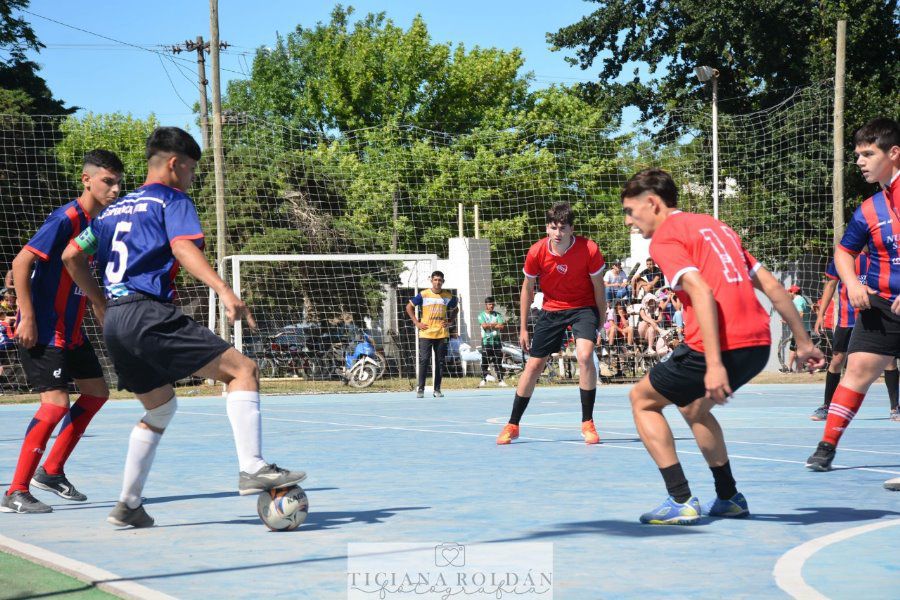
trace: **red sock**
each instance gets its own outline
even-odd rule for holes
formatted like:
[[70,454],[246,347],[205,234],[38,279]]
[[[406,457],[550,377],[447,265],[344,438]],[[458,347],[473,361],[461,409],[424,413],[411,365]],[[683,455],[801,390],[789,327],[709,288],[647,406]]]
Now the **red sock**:
[[835,392],[829,409],[822,441],[830,443],[836,447],[844,432],[856,414],[864,400],[865,394],[853,391],[839,384]]
[[48,474],[56,475],[64,473],[64,465],[92,419],[108,398],[96,397],[83,394],[71,407],[64,419],[58,436],[44,464],[44,468]]
[[37,468],[47,442],[56,426],[68,412],[68,408],[47,403],[43,403],[37,411],[27,430],[11,485],[7,493],[11,493],[15,491],[27,491],[32,477]]

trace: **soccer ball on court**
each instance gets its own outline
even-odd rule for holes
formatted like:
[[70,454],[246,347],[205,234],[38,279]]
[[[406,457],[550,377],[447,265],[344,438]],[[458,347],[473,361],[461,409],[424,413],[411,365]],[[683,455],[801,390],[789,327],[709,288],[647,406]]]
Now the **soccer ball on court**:
[[258,515],[265,525],[272,531],[291,531],[300,526],[306,519],[308,515],[309,502],[305,492],[300,486],[293,486],[285,488],[269,490],[259,494],[257,504]]

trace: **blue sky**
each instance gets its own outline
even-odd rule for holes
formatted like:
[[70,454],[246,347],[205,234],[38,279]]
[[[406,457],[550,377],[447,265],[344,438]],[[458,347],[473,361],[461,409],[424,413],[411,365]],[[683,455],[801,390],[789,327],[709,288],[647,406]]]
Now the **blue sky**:
[[[184,125],[194,122],[190,108],[198,98],[195,53],[181,53],[173,62],[150,52],[109,41],[24,13],[46,48],[34,57],[55,96],[95,114],[119,111],[142,117],[154,112],[164,124]],[[535,73],[534,88],[596,79],[597,67],[585,72],[564,62],[565,52],[550,52],[544,35],[579,20],[597,7],[594,3],[581,0],[455,0],[451,2],[400,0],[358,1],[348,3],[356,9],[355,17],[382,10],[398,25],[406,29],[417,12],[423,16],[434,42],[451,42],[505,49],[520,48],[526,60],[526,69]],[[154,0],[150,3],[123,1],[62,2],[58,0],[32,0],[28,10],[60,22],[139,46],[156,49],[200,36],[209,39],[208,0]],[[247,74],[255,48],[272,44],[277,32],[288,33],[298,24],[308,27],[327,21],[334,4],[329,2],[273,0],[219,0],[221,38],[234,46],[222,54],[223,91],[225,81]]]

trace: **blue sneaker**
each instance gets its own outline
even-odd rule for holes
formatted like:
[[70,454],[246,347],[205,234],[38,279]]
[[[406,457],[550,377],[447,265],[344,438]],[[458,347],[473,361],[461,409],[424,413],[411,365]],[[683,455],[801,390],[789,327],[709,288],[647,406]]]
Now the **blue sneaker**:
[[731,499],[725,500],[717,498],[704,506],[703,514],[713,517],[734,518],[744,518],[750,515],[748,504],[742,493],[738,492]]
[[653,510],[640,516],[640,522],[645,524],[668,525],[687,525],[696,524],[700,518],[701,514],[701,507],[699,501],[696,497],[690,497],[686,503],[678,503],[670,496],[659,506]]

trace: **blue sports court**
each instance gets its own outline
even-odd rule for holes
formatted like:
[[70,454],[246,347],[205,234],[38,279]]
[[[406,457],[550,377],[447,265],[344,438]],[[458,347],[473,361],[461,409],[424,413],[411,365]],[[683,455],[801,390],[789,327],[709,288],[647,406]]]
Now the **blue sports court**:
[[[705,519],[694,527],[646,526],[636,520],[666,496],[661,477],[635,432],[624,385],[600,388],[594,417],[603,444],[587,447],[580,438],[580,407],[575,387],[539,387],[522,422],[522,437],[510,446],[496,447],[494,439],[510,414],[511,390],[448,391],[442,400],[415,400],[412,393],[264,397],[264,451],[267,459],[310,473],[304,485],[311,503],[308,521],[296,532],[270,533],[256,516],[256,497],[237,496],[237,465],[223,398],[186,398],[162,442],[144,494],[156,528],[120,531],[104,521],[118,496],[129,431],[142,413],[136,401],[110,401],[96,417],[66,469],[71,480],[90,497],[86,504],[69,503],[39,490],[34,493],[56,510],[48,515],[0,514],[0,533],[8,540],[27,543],[108,571],[113,576],[177,598],[347,598],[348,543],[458,543],[473,548],[497,542],[551,542],[553,551],[553,597],[568,599],[627,598],[896,598],[900,559],[900,494],[882,489],[883,480],[900,475],[899,424],[888,421],[888,402],[883,386],[876,384],[840,445],[832,473],[812,473],[802,466],[821,435],[823,425],[807,418],[821,400],[822,385],[749,385],[716,413],[724,427],[738,488],[748,497],[752,518],[734,521]],[[712,478],[675,407],[667,409],[686,474],[702,503],[713,496]],[[7,485],[33,405],[0,406],[0,479]]]

